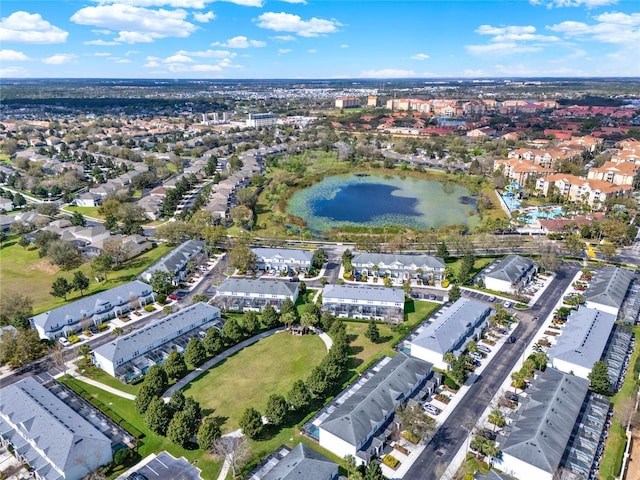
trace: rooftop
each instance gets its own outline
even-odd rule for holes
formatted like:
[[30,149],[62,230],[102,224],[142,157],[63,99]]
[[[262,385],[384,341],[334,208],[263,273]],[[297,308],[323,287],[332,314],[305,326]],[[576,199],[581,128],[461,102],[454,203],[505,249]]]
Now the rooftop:
[[399,288],[393,288],[358,285],[326,285],[323,290],[323,301],[329,298],[335,298],[343,300],[351,300],[387,302],[399,303],[404,304],[405,292]]
[[263,258],[270,259],[275,258],[279,258],[296,262],[311,262],[313,255],[309,250],[291,249],[269,248],[260,248],[256,247],[251,250],[257,255],[258,259]]
[[205,242],[193,240],[188,240],[180,245],[155,263],[141,274],[139,278],[148,278],[154,271],[159,270],[168,272],[173,274],[181,269],[192,257],[203,249],[205,245]]
[[535,266],[535,262],[529,259],[516,255],[509,255],[502,259],[496,262],[492,271],[483,275],[486,277],[495,278],[495,279],[507,281],[511,283],[515,283],[520,280],[525,273]]
[[394,254],[376,253],[358,253],[353,256],[352,261],[352,265],[369,265],[388,266],[396,264],[400,267],[410,268],[435,269],[445,269],[444,261],[440,258],[427,255]]
[[217,289],[218,293],[223,294],[230,292],[233,294],[258,294],[281,295],[289,296],[293,295],[298,287],[296,283],[285,281],[256,279],[234,278],[227,278]]
[[619,267],[606,266],[596,272],[585,294],[587,302],[592,302],[617,308],[620,308],[623,302],[630,284],[634,277],[633,272]]
[[269,471],[265,475],[261,477],[261,480],[330,480],[337,478],[338,470],[338,465],[306,445],[300,443],[287,454]]

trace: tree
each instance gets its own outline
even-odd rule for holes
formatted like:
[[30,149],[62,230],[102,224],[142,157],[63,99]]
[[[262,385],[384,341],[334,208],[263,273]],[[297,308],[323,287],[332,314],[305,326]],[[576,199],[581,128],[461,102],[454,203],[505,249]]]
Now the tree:
[[364,480],[386,480],[383,474],[379,463],[372,461],[367,466],[364,478]]
[[455,285],[450,288],[448,296],[450,301],[454,302],[461,298],[461,291],[459,287],[460,286]]
[[608,243],[604,243],[599,246],[599,250],[602,255],[608,260],[610,260],[614,258],[618,253],[617,249],[615,245],[616,244]]
[[494,432],[496,429],[496,427],[501,428],[506,425],[506,420],[502,412],[498,408],[494,408],[490,413],[488,417],[488,422],[494,425]]
[[296,316],[293,312],[288,312],[280,315],[280,320],[284,326],[288,329],[296,322]]
[[266,407],[265,411],[265,415],[271,424],[278,426],[282,425],[287,416],[288,410],[288,405],[285,399],[282,395],[272,394],[269,398]]
[[328,258],[328,257],[324,249],[320,248],[318,248],[314,253],[312,259],[312,266],[317,269],[319,270],[322,266],[323,264],[327,262]]
[[161,366],[157,365],[152,365],[149,369],[145,375],[143,384],[149,386],[154,396],[159,396],[167,389],[168,385],[168,379],[167,375],[165,371]]
[[200,423],[202,418],[202,413],[201,408],[199,403],[191,397],[186,397],[185,400],[183,411],[185,414],[190,429],[191,435],[195,434]]
[[446,352],[443,356],[443,361],[449,365],[451,367],[455,361],[456,359],[455,355],[453,352],[449,351],[450,352]]
[[237,200],[239,204],[251,209],[255,206],[257,199],[254,189],[250,188],[244,188],[237,190],[236,195]]
[[347,454],[343,459],[344,463],[344,467],[347,472],[347,478],[350,480],[352,475],[356,470],[356,463],[355,458],[353,455]]
[[293,301],[289,298],[287,298],[283,303],[281,307],[280,308],[280,317],[281,317],[286,314],[291,313],[295,318],[294,322],[298,321],[298,312]]
[[130,253],[130,249],[128,245],[124,242],[124,239],[120,238],[109,238],[103,241],[102,253],[108,256],[112,259],[115,264],[117,268],[125,261],[129,258]]
[[224,347],[224,340],[222,335],[217,328],[212,327],[207,330],[205,338],[203,340],[203,345],[208,355],[212,356],[216,355],[221,352]]
[[81,264],[81,255],[75,246],[70,242],[63,240],[54,240],[48,244],[46,256],[49,258],[52,263],[63,268],[69,268]]
[[235,317],[227,319],[222,329],[222,335],[225,341],[229,344],[235,344],[241,340],[243,336],[243,332],[241,327],[239,323]]
[[0,295],[0,325],[12,325],[17,328],[30,328],[30,324],[29,319],[32,315],[33,300],[29,297],[18,293],[10,295]]
[[46,352],[46,347],[40,340],[39,336],[35,330],[18,328],[16,331],[8,330],[4,331],[0,337],[0,365],[7,364],[14,368],[19,368],[43,356]]
[[229,253],[229,263],[231,267],[237,269],[242,274],[254,268],[257,260],[256,254],[248,247],[240,244],[234,247]]
[[52,202],[50,203],[41,203],[36,206],[36,210],[39,214],[53,218],[58,214],[59,210],[58,205]]
[[193,238],[197,235],[197,230],[196,225],[183,221],[176,221],[174,222],[167,222],[157,228],[155,234],[156,238],[163,239],[171,244],[176,245]]
[[149,282],[155,292],[167,295],[171,293],[175,288],[171,281],[172,279],[171,274],[168,272],[160,270],[155,270],[151,275]]
[[369,339],[372,343],[378,343],[380,340],[380,333],[377,325],[375,321],[374,320],[370,320],[366,331],[364,335],[366,337],[365,338]]
[[451,378],[459,385],[463,385],[465,382],[467,377],[466,364],[466,357],[463,355],[461,355],[453,362],[450,374]]
[[301,410],[305,408],[311,401],[311,397],[310,393],[305,384],[303,380],[297,380],[293,385],[291,389],[287,395],[287,400],[288,402],[294,410]]
[[184,357],[185,362],[191,367],[196,368],[203,364],[207,357],[206,351],[200,340],[196,338],[191,338],[185,350]]
[[168,407],[161,397],[155,397],[149,404],[144,416],[144,422],[145,426],[155,433],[163,436],[166,434],[169,423],[170,422],[171,414]]
[[78,355],[88,360],[91,352],[91,346],[87,344],[82,344],[78,349]]
[[29,239],[26,236],[22,235],[18,241],[18,245],[22,247],[26,250],[26,249],[31,243]]
[[565,238],[565,248],[569,254],[575,257],[581,256],[584,252],[585,246],[585,242],[576,235],[570,235]]
[[276,328],[279,324],[279,316],[277,312],[273,306],[267,305],[264,309],[262,313],[262,322],[267,329]]
[[190,427],[184,411],[178,411],[171,419],[168,425],[167,431],[167,438],[174,444],[184,447],[191,438],[193,433],[190,431]]
[[187,366],[183,357],[180,353],[175,350],[172,350],[163,365],[164,370],[166,371],[167,375],[170,379],[177,379],[182,378],[186,374],[187,370]]
[[610,390],[610,386],[608,378],[608,367],[606,363],[602,361],[596,361],[591,371],[588,376],[591,383],[590,388],[595,392],[604,395],[608,394]]
[[74,272],[74,274],[71,283],[73,290],[79,290],[82,296],[84,291],[89,287],[90,280],[83,272],[78,270]]
[[184,394],[179,390],[175,390],[172,394],[169,400],[168,405],[171,412],[175,413],[184,409],[186,400]]
[[263,430],[262,416],[256,409],[249,407],[244,410],[239,421],[239,425],[244,435],[251,439],[257,439],[261,434]]
[[220,437],[221,433],[220,427],[218,423],[215,419],[211,418],[206,418],[202,424],[199,428],[196,436],[199,447],[205,451],[211,449],[216,439]]
[[86,221],[83,215],[79,212],[73,212],[73,214],[71,220],[71,224],[75,226],[86,226]]
[[154,393],[153,389],[148,385],[143,384],[140,388],[137,395],[135,399],[135,407],[137,412],[142,415],[147,411],[149,405],[153,399],[158,397]]
[[523,390],[526,384],[526,377],[524,373],[520,370],[519,370],[517,371],[516,371],[511,374],[512,384],[516,390],[519,389]]
[[395,411],[396,419],[400,424],[403,430],[406,430],[422,440],[430,437],[436,430],[436,421],[425,413],[420,404],[416,404],[411,407],[407,405],[401,406]]
[[437,249],[436,256],[441,258],[445,260],[449,257],[449,252],[445,243],[443,242],[442,242],[438,244]]
[[92,271],[97,281],[106,281],[108,278],[108,274],[111,270],[114,262],[111,256],[102,253],[92,261],[91,266]]
[[234,478],[237,476],[239,470],[250,457],[251,452],[249,444],[244,437],[228,436],[222,436],[215,440],[212,447],[212,452],[215,456],[224,460],[229,464]]
[[248,337],[255,335],[259,331],[260,327],[257,312],[249,311],[243,315],[243,328],[246,333]]
[[62,277],[58,277],[52,284],[50,294],[55,297],[59,297],[62,298],[66,301],[67,294],[72,290],[72,285],[68,282],[66,278]]

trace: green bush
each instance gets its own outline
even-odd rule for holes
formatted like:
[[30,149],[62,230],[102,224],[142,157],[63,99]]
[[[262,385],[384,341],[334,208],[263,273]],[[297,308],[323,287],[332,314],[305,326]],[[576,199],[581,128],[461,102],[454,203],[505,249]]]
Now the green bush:
[[382,460],[384,464],[395,470],[401,462],[396,458],[391,455],[392,454],[388,454],[384,456]]
[[145,311],[148,312],[152,312],[156,310],[156,308],[151,305],[145,305],[144,308]]
[[163,294],[158,294],[156,297],[156,302],[160,304],[162,304],[166,303],[167,295]]
[[101,332],[107,330],[109,327],[107,323],[102,323],[97,326],[97,329]]
[[459,387],[456,382],[452,379],[448,377],[445,377],[444,381],[444,385],[453,390],[456,391],[460,388]]
[[405,439],[411,443],[416,445],[420,442],[420,438],[415,435],[411,432],[407,430],[406,430],[401,433],[401,434]]
[[71,335],[67,338],[70,343],[74,344],[79,342],[80,340],[80,338],[76,335]]

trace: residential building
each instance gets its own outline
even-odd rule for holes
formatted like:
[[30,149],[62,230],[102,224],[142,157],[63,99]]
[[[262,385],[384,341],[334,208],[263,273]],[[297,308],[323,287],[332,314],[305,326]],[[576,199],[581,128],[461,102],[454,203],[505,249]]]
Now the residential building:
[[531,260],[517,255],[509,255],[504,258],[497,261],[484,270],[481,276],[487,289],[508,293],[516,293],[521,289],[527,286],[538,272],[538,265]]
[[246,478],[248,480],[338,480],[338,465],[302,442],[292,449],[282,446],[276,450],[273,454]]
[[307,271],[312,265],[313,254],[310,250],[275,248],[262,248],[257,247],[251,249],[257,258],[256,265],[258,269],[267,271],[274,270],[279,272],[284,271]]
[[75,200],[76,206],[83,207],[95,207],[101,205],[103,197],[99,195],[88,192],[84,192],[77,196]]
[[619,163],[610,161],[605,163],[602,167],[594,167],[589,170],[587,176],[588,179],[605,181],[617,185],[628,185],[633,186],[637,185],[640,178],[640,164],[637,164],[629,162],[623,162]]
[[439,281],[444,277],[445,265],[443,259],[437,257],[426,255],[394,254],[374,253],[356,253],[351,260],[353,273],[363,276],[389,276],[393,278],[400,278],[405,280],[414,279],[421,279],[425,283]]
[[608,400],[598,395],[588,393],[589,381],[580,377],[564,373],[550,367],[534,379],[512,420],[505,429],[503,435],[498,435],[498,447],[503,453],[493,464],[504,473],[522,480],[552,480],[560,468],[564,467],[577,474],[579,478],[590,478],[598,446],[602,442],[609,408]]
[[368,98],[367,103],[367,107],[371,108],[375,108],[379,106],[379,98],[380,97],[376,96],[369,95]]
[[616,319],[614,315],[590,308],[581,307],[576,311],[571,312],[560,334],[555,337],[555,344],[548,350],[549,365],[560,371],[572,374],[587,379],[593,367],[594,363],[602,358]]
[[360,100],[356,97],[343,97],[335,99],[335,108],[341,109],[348,108],[356,108],[360,106]]
[[250,113],[247,118],[246,123],[247,127],[252,127],[257,128],[273,126],[277,123],[277,118],[275,114],[269,112],[267,113]]
[[100,466],[112,461],[111,441],[104,435],[31,376],[0,390],[0,443],[4,446],[10,446],[18,459],[29,465],[35,478],[39,480],[80,480]]
[[415,357],[431,363],[438,368],[447,370],[448,366],[443,357],[450,351],[457,357],[464,349],[469,340],[477,340],[491,313],[491,308],[482,302],[461,298],[446,309],[420,332],[410,344],[411,355]]
[[503,173],[507,179],[517,182],[519,185],[523,186],[530,180],[552,175],[554,171],[553,169],[540,166],[531,161],[518,158],[510,158],[505,160],[496,160],[494,163],[494,170],[503,169]]
[[[116,337],[112,341],[97,348],[91,352],[91,359],[94,364],[111,375],[130,382],[131,378],[123,378],[128,374],[144,373],[141,368],[137,373],[135,366],[127,365],[136,359],[162,347],[178,337],[197,331],[204,331],[213,326],[215,321],[221,318],[219,308],[200,302],[182,309],[177,312],[153,322],[131,333]],[[152,362],[147,362],[146,368],[151,363],[162,363],[170,352],[172,348],[168,348],[155,357],[158,361],[151,358]]]
[[403,289],[371,286],[367,285],[326,285],[323,289],[322,309],[340,318],[367,318],[394,323],[403,323],[404,317],[405,293]]
[[350,395],[338,399],[328,415],[318,426],[319,445],[341,458],[350,455],[354,456],[358,464],[366,464],[374,457],[381,454],[392,431],[392,423],[396,408],[405,403],[423,388],[429,378],[433,376],[432,365],[426,362],[400,352],[391,359],[385,358],[378,369],[364,382],[359,382],[360,388],[349,391]]
[[31,325],[38,333],[41,339],[51,339],[65,335],[69,332],[99,324],[150,303],[154,303],[154,293],[149,285],[140,281],[134,281],[106,291],[82,298],[74,302],[34,316],[30,318]]
[[574,175],[558,173],[546,177],[542,177],[537,180],[536,189],[546,195],[558,194],[572,202],[583,202],[594,208],[600,208],[608,198],[626,196],[630,195],[633,189],[631,185],[618,185],[602,180],[590,180],[578,177]]
[[214,300],[220,307],[226,310],[257,311],[261,311],[269,304],[278,311],[284,302],[288,299],[295,303],[298,297],[299,291],[299,283],[286,281],[273,280],[234,278],[228,278],[217,288],[217,292]]
[[9,212],[13,210],[14,208],[13,202],[9,199],[4,198],[0,198],[0,211]]
[[144,281],[149,281],[155,271],[162,271],[169,274],[174,285],[177,285],[187,280],[188,275],[191,271],[190,264],[198,265],[205,261],[208,257],[205,251],[205,241],[188,240],[170,252],[142,273],[139,278]]
[[606,266],[596,271],[585,293],[586,303],[587,307],[599,310],[617,316],[626,296],[632,281],[634,278],[634,273],[629,270],[618,267]]

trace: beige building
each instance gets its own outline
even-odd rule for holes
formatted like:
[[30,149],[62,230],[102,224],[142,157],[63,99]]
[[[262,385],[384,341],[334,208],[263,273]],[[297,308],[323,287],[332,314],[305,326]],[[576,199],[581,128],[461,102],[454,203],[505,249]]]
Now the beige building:
[[336,98],[335,103],[335,107],[339,109],[350,108],[356,108],[360,106],[360,102],[358,98],[354,97],[339,97],[341,98]]
[[522,159],[511,158],[504,160],[496,160],[494,163],[494,170],[497,170],[502,167],[503,169],[503,173],[509,180],[518,182],[520,185],[524,185],[532,178],[536,178],[549,176],[554,173],[553,169],[540,166],[535,164],[534,162]]
[[378,96],[368,96],[367,104],[367,108],[368,107],[374,108],[379,106],[379,101]]
[[558,173],[550,176],[539,178],[536,184],[536,190],[540,191],[545,195],[552,194],[555,187],[557,193],[574,202],[584,202],[593,208],[600,208],[608,198],[622,196],[628,196],[632,191],[631,185],[617,185],[601,180],[591,180],[578,177],[574,175]]
[[618,163],[609,161],[605,163],[602,167],[595,168],[591,168],[588,173],[588,179],[599,180],[605,181],[617,185],[629,185],[633,186],[638,180],[640,173],[640,164],[625,162]]

